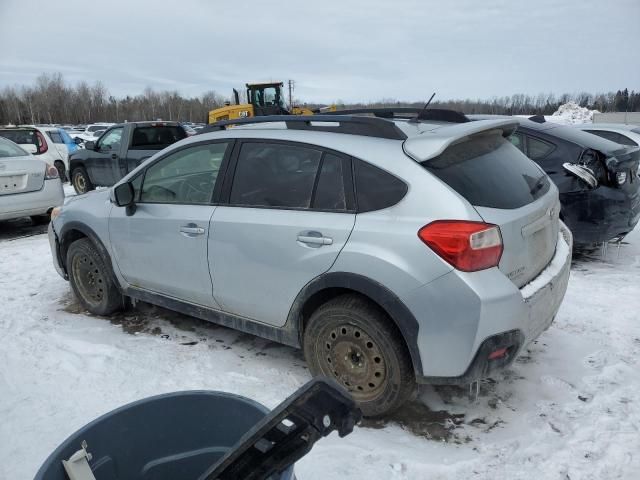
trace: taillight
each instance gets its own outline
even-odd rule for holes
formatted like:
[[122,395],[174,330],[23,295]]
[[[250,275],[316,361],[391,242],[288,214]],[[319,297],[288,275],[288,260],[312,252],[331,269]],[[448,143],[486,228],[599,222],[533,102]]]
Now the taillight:
[[446,261],[459,270],[470,272],[487,269],[498,265],[503,251],[502,237],[498,226],[481,222],[453,220],[444,220],[433,222],[421,228],[418,233],[420,239]]
[[38,140],[39,143],[38,148],[38,154],[41,154],[45,153],[48,149],[48,145],[43,135],[38,130],[36,133]]
[[56,167],[51,165],[47,165],[46,167],[45,174],[45,179],[49,180],[50,179],[54,179],[59,177],[59,173],[57,168]]

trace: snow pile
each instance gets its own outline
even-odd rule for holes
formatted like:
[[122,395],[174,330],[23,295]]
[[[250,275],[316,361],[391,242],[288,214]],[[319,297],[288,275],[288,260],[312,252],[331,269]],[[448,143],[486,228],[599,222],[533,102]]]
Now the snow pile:
[[550,116],[546,116],[545,119],[554,123],[571,124],[575,124],[592,123],[594,113],[601,113],[597,110],[591,110],[585,107],[581,107],[577,104],[573,102],[569,102],[560,106],[557,111]]

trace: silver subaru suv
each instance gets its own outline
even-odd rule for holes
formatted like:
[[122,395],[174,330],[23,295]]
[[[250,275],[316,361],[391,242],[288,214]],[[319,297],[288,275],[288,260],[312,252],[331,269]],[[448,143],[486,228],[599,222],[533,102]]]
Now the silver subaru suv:
[[109,315],[126,305],[125,299],[147,302],[302,349],[312,374],[335,378],[349,390],[367,416],[383,415],[399,407],[419,384],[470,384],[511,363],[520,351],[551,324],[563,300],[569,276],[572,236],[559,219],[558,191],[545,173],[507,140],[518,124],[510,120],[467,121],[466,117],[443,111],[428,110],[408,116],[388,111],[301,117],[292,116],[262,117],[221,122],[154,155],[110,189],[70,198],[54,214],[48,231],[56,269],[68,281],[81,304],[94,315]]

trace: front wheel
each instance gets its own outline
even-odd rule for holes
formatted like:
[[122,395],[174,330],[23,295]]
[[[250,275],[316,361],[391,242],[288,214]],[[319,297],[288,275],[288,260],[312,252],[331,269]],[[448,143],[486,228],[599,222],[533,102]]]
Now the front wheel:
[[123,297],[113,281],[105,262],[93,243],[88,238],[82,238],[72,243],[67,251],[66,264],[67,270],[72,288],[76,296],[83,307],[93,314],[107,316],[122,308],[123,304]]
[[72,175],[72,181],[75,191],[79,194],[83,194],[95,188],[90,179],[86,171],[83,167],[78,167],[73,170]]
[[405,345],[399,333],[386,314],[377,306],[361,296],[348,294],[334,298],[317,309],[311,316],[305,329],[303,342],[304,354],[312,374],[334,378],[348,390],[366,417],[373,417],[389,414],[402,405],[415,390],[415,379],[410,358]]

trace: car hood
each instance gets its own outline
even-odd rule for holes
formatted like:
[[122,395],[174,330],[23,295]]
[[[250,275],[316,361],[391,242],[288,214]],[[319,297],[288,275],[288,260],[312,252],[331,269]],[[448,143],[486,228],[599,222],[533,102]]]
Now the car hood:
[[100,197],[103,197],[104,201],[110,198],[110,187],[109,189],[93,190],[81,195],[74,195],[65,197],[64,205],[77,204],[75,203],[90,200],[100,200]]

